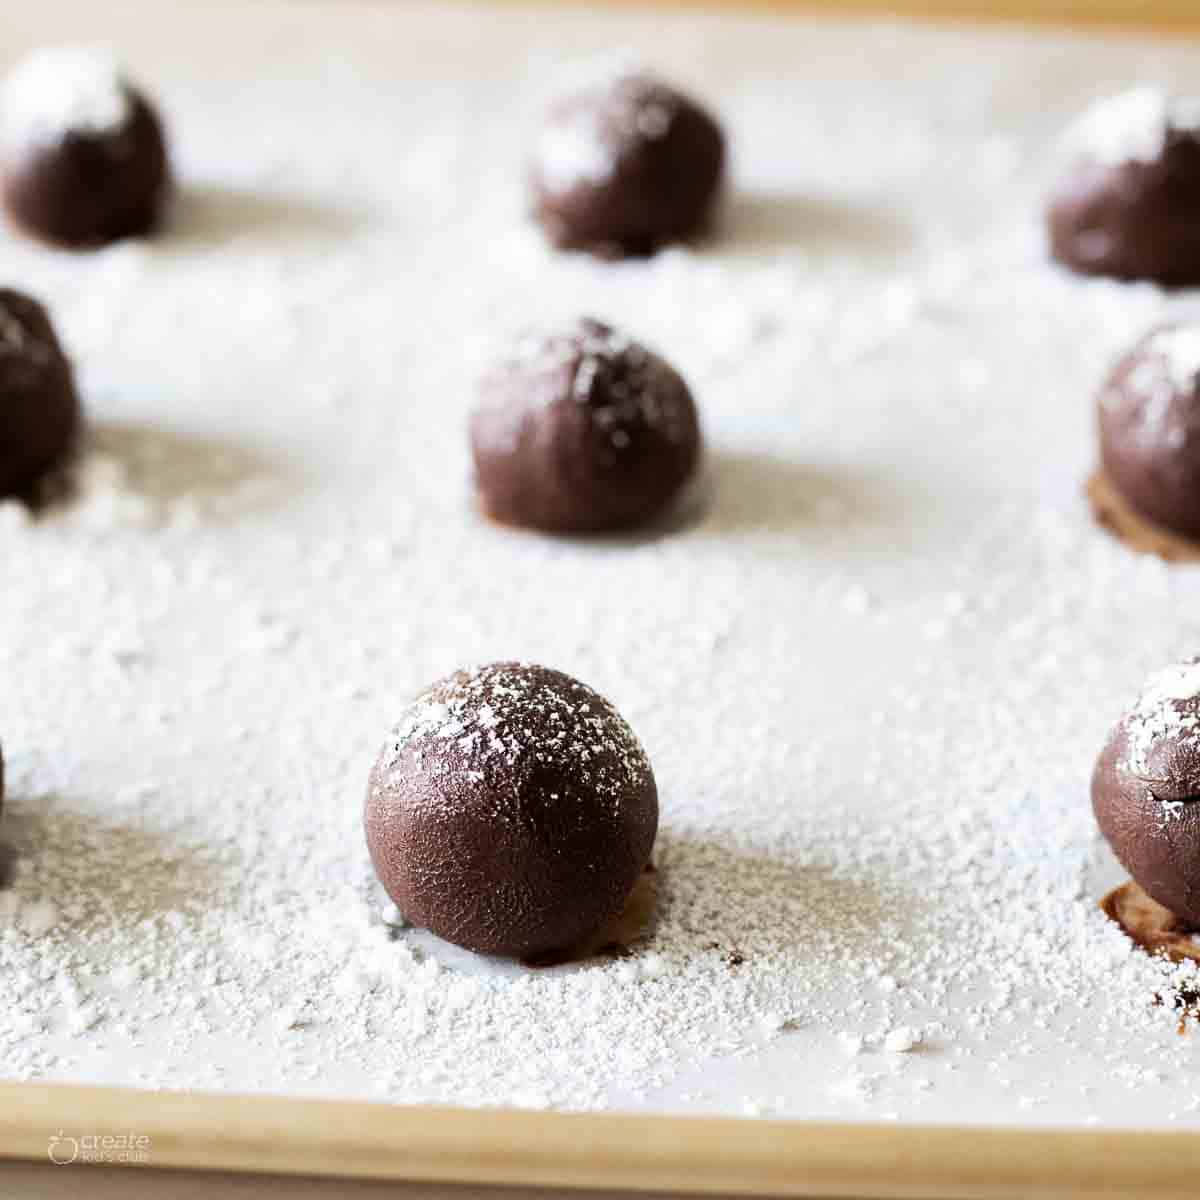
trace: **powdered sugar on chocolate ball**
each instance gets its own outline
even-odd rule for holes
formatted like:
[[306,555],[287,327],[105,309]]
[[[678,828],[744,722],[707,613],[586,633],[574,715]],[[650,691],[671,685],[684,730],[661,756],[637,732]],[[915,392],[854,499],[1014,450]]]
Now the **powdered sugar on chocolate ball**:
[[38,50],[20,63],[5,82],[3,99],[6,140],[21,144],[32,142],[54,144],[70,133],[109,134],[121,128],[130,118],[133,100],[115,58],[107,52],[79,47]]
[[670,504],[696,468],[702,447],[699,421],[692,395],[682,377],[662,358],[603,323],[585,319],[564,332],[527,337],[480,382],[479,403],[470,421],[470,435],[479,491],[484,509],[497,520],[559,533],[579,533],[636,527],[652,519]]
[[62,350],[45,309],[35,300],[14,290],[0,289],[0,496],[28,496],[41,478],[67,454],[76,436],[80,412],[71,366]]
[[1092,801],[1097,820],[1114,853],[1144,891],[1186,923],[1200,930],[1200,658],[1167,667],[1150,678],[1135,706],[1118,722],[1097,762],[1092,781]]
[[555,245],[613,255],[648,253],[664,243],[686,238],[704,229],[718,193],[725,159],[724,136],[713,118],[692,99],[644,72],[619,71],[559,99],[549,110],[536,148],[531,173],[535,213]]
[[1144,87],[1108,99],[1087,112],[1066,135],[1074,163],[1052,196],[1047,213],[1053,257],[1080,272],[1184,284],[1200,281],[1200,99],[1174,97],[1160,88]]
[[1173,532],[1200,539],[1200,323],[1179,323],[1156,329],[1140,341],[1116,366],[1100,394],[1099,414],[1101,460],[1107,480],[1137,512]]
[[159,223],[169,186],[167,153],[161,122],[146,97],[130,83],[113,57],[104,51],[79,48],[37,50],[10,74],[0,95],[0,145],[2,149],[4,199],[15,220],[30,233],[56,243],[73,246],[97,245],[149,232]]
[[409,706],[383,749],[370,778],[365,820],[368,847],[379,879],[406,919],[470,950],[526,959],[568,949],[620,911],[649,858],[658,827],[657,789],[648,758],[632,730],[607,700],[569,675],[543,667],[509,662],[457,673],[432,686]]

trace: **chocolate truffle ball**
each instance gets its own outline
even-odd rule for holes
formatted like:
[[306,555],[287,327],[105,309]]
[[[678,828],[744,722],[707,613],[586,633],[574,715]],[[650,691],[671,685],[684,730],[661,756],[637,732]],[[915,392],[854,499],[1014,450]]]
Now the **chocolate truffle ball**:
[[1200,283],[1200,100],[1180,100],[1153,88],[1143,88],[1114,98],[1086,113],[1070,138],[1075,151],[1074,163],[1051,197],[1047,214],[1052,256],[1077,272],[1177,284]]
[[368,847],[379,879],[407,920],[461,946],[477,952],[529,959],[570,948],[619,913],[650,856],[657,829],[657,789],[649,761],[634,733],[609,702],[581,682],[555,670],[518,663],[497,663],[472,671],[461,671],[433,685],[409,706],[384,747],[370,777],[365,819]]
[[68,453],[77,434],[80,411],[71,366],[60,346],[45,309],[34,299],[15,291],[0,288],[0,496],[29,496],[42,476]]
[[1200,539],[1200,323],[1168,325],[1148,333],[1115,367],[1102,390],[1099,401],[1099,430],[1102,467],[1109,482],[1137,512],[1173,532]]
[[695,470],[701,453],[701,436],[695,404],[684,380],[665,360],[602,323],[585,319],[563,333],[527,337],[481,380],[478,405],[469,424],[477,483],[483,507],[495,520],[557,533],[581,533],[633,528],[651,520],[669,505]]
[[560,247],[584,249],[607,256],[648,254],[663,243],[681,240],[704,229],[719,191],[725,157],[724,136],[714,119],[693,100],[645,73],[616,73],[559,99],[548,111],[531,168],[535,212],[552,242]]
[[1144,891],[1184,922],[1200,930],[1200,658],[1164,669],[1151,677],[1135,706],[1118,722],[1097,762],[1092,781],[1092,802],[1097,821],[1118,859]]
[[27,58],[9,77],[0,100],[0,165],[5,203],[18,224],[37,237],[70,247],[94,246],[150,232],[158,225],[168,191],[168,163],[162,124],[146,97],[132,86],[109,56],[85,49],[42,50]]

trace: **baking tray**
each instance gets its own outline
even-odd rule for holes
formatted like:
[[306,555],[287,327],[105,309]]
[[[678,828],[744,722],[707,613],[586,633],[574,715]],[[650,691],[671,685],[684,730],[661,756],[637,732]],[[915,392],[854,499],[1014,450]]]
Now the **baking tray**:
[[[152,1166],[530,1186],[656,1189],[724,1194],[906,1196],[1086,1196],[1154,1191],[1162,1196],[1193,1195],[1200,1154],[1194,1135],[1132,1128],[1166,1122],[1166,1103],[1138,1091],[1099,1110],[1098,1129],[1079,1128],[1084,1115],[1054,1103],[1019,1113],[992,1097],[969,1111],[970,1086],[921,1109],[888,1112],[886,1104],[838,1104],[836,1121],[721,1117],[770,1087],[744,1058],[713,1066],[715,1093],[633,1101],[629,1116],[491,1111],[239,1093],[237,1080],[218,1092],[188,1083],[180,1091],[146,1092],[70,1083],[9,1082],[0,1086],[0,1155],[44,1162],[53,1137],[146,1136]],[[1200,51],[1185,41],[1090,40],[1054,33],[905,30],[898,24],[842,24],[800,16],[471,9],[322,4],[182,7],[158,20],[135,6],[95,5],[85,11],[53,2],[8,18],[5,55],[47,41],[115,42],[177,112],[192,115],[200,135],[183,156],[184,201],[222,175],[223,136],[244,102],[257,115],[250,79],[304,101],[316,73],[329,70],[329,88],[348,87],[345,63],[385,88],[391,73],[443,82],[446,56],[494,97],[509,72],[536,76],[565,47],[582,54],[633,43],[648,59],[701,88],[738,122],[740,188],[772,198],[743,238],[735,212],[730,240],[709,250],[768,267],[775,252],[817,225],[833,242],[845,236],[890,289],[888,304],[850,331],[838,371],[901,353],[888,339],[903,330],[912,304],[892,249],[903,223],[858,212],[847,223],[817,170],[772,175],[771,99],[784,80],[803,98],[797,63],[824,103],[839,95],[839,77],[859,73],[867,106],[872,84],[917,92],[914,111],[928,116],[938,105],[909,72],[915,62],[935,76],[984,49],[1014,67],[1007,86],[996,70],[995,99],[999,131],[1041,161],[1055,127],[1087,97],[1148,74],[1186,78]],[[1131,301],[1102,290],[1089,292],[1088,320],[1110,319],[1060,377],[1067,416],[1044,432],[1064,445],[1085,425],[1082,397],[1128,323],[1158,314],[1163,298],[1136,288]],[[945,16],[1082,18],[1181,26],[1192,16],[1182,6],[1064,5],[1037,11],[1000,5],[946,7]],[[932,498],[911,479],[894,480],[891,493],[859,489],[881,511],[900,504],[901,518],[874,531],[899,547],[931,516],[938,487],[957,488],[962,480],[939,478],[933,451],[919,463],[934,481]],[[1078,519],[1088,454],[1080,441],[1078,456],[1016,482],[1016,495]],[[1002,211],[987,232],[1021,270],[1036,270],[1036,168],[1004,195],[1026,204],[1025,218]],[[8,267],[54,295],[64,294],[69,266],[19,248]],[[113,334],[103,315],[77,311],[70,323],[73,346],[91,346],[94,363]],[[838,601],[849,616],[870,615],[877,583],[868,570]],[[251,239],[297,215],[283,206],[264,217],[249,201],[236,214]],[[840,549],[800,535],[806,554],[863,562],[872,547],[853,538]],[[1019,99],[1018,61],[1046,87],[1046,112]],[[192,235],[211,238],[232,210],[190,210]],[[833,189],[869,190],[869,164],[848,163]],[[1136,676],[1114,670],[1103,694],[1111,710]],[[737,440],[736,410],[716,411],[716,436]],[[752,420],[760,444],[776,435],[769,405]],[[717,348],[698,374],[718,379],[730,369]],[[99,400],[114,383],[100,371],[86,383]],[[524,241],[507,267],[541,261]],[[869,635],[877,664],[895,663],[876,635]],[[92,1064],[81,1077],[122,1075],[122,1068]],[[1001,138],[994,151],[1004,181],[1009,150]],[[1005,492],[1000,474],[986,482],[998,506]],[[775,540],[756,549],[771,563],[782,551]],[[275,195],[291,186],[285,152]],[[156,348],[134,343],[133,354],[152,359]],[[670,344],[671,321],[659,315],[660,335]],[[1175,644],[1165,635],[1145,660]],[[1180,1126],[1192,1122],[1180,1091]],[[857,504],[856,489],[829,502]],[[797,217],[780,196],[799,195]],[[953,1128],[956,1105],[971,1126]],[[137,271],[126,257],[107,269]],[[528,117],[536,90],[523,85]],[[935,245],[941,234],[932,219],[926,232]]]

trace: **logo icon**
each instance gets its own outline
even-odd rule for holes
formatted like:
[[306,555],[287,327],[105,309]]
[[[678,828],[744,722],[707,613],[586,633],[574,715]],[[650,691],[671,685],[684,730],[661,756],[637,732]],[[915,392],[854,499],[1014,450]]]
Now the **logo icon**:
[[64,1136],[61,1128],[56,1134],[50,1137],[48,1145],[48,1156],[51,1162],[57,1165],[68,1165],[76,1161],[80,1149],[78,1140],[73,1137]]

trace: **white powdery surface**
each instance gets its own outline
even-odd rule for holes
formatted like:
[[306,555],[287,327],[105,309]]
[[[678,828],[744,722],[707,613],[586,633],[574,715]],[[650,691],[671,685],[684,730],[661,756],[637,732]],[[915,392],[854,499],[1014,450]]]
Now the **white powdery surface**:
[[14,68],[0,90],[0,116],[5,137],[16,145],[57,142],[70,132],[100,135],[120,129],[131,115],[131,97],[120,68],[112,54],[102,49],[82,47],[63,47],[36,50]]
[[[158,241],[79,258],[5,239],[0,274],[48,301],[77,364],[92,428],[74,496],[38,517],[0,505],[0,725],[10,782],[0,833],[0,1048],[6,1077],[373,1096],[391,1100],[867,1118],[1133,1123],[1196,1122],[1196,1034],[1177,1035],[1170,969],[1136,952],[1095,906],[1120,873],[1096,837],[1086,790],[1095,753],[1150,671],[1197,652],[1200,575],[1130,554],[1092,524],[1080,491],[1093,460],[1093,396],[1110,363],[1175,303],[1155,289],[1072,279],[1045,263],[1035,224],[1060,122],[1107,71],[1116,86],[1137,74],[1112,46],[1000,36],[967,56],[958,35],[795,25],[752,40],[763,60],[703,94],[731,125],[739,173],[723,235],[713,246],[617,265],[552,254],[526,222],[520,165],[535,114],[537,56],[563,52],[547,32],[516,85],[447,64],[444,88],[392,66],[375,82],[309,64],[287,77],[173,85],[162,93],[179,141],[183,198],[171,232]],[[402,926],[372,880],[360,824],[367,775],[382,740],[421,688],[464,663],[524,659],[566,670],[610,699],[645,743],[662,795],[658,921],[631,958],[536,971],[479,960]],[[464,425],[478,368],[524,328],[593,313],[662,351],[693,385],[708,435],[707,499],[672,531],[577,542],[526,535],[481,520],[472,501]],[[662,32],[663,73],[689,85],[689,43]],[[1161,48],[1164,69],[1195,76],[1195,50]],[[476,13],[500,44],[510,26]],[[794,62],[835,63],[828,79]]]

